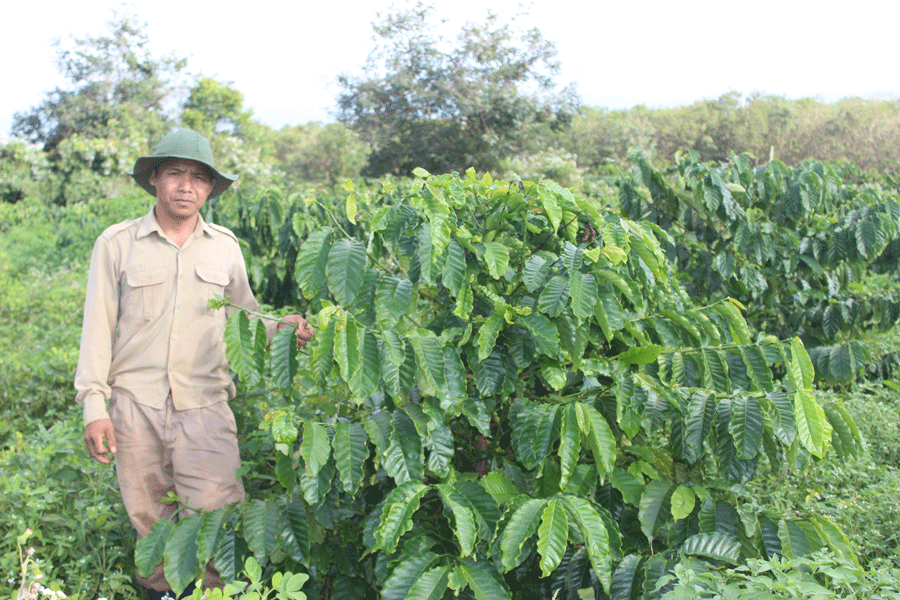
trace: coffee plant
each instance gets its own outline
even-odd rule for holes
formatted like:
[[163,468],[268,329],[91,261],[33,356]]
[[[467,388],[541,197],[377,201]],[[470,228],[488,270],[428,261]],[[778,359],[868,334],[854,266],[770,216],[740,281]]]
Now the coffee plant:
[[860,439],[853,421],[839,403],[818,401],[813,386],[815,367],[799,336],[780,337],[747,324],[747,304],[725,294],[704,304],[685,292],[677,265],[666,254],[679,243],[660,218],[635,220],[610,209],[608,199],[584,198],[551,182],[502,182],[474,173],[434,176],[417,169],[417,184],[402,189],[385,181],[377,192],[349,188],[341,206],[297,199],[286,235],[302,234],[291,274],[299,300],[314,314],[318,331],[306,356],[297,352],[290,329],[280,329],[270,343],[262,320],[239,310],[230,315],[225,333],[230,363],[246,389],[270,405],[261,425],[272,441],[264,458],[272,469],[269,489],[240,506],[158,523],[137,548],[137,564],[144,573],[162,561],[173,589],[182,590],[212,559],[226,580],[236,577],[248,553],[266,568],[310,573],[304,592],[312,598],[438,599],[443,598],[660,598],[676,565],[686,559],[733,566],[751,558],[798,557],[823,548],[851,562],[856,560],[846,536],[826,517],[797,518],[748,506],[743,483],[769,469],[796,468],[833,450],[839,457],[857,452]]
[[885,279],[872,283],[882,272],[895,270],[900,229],[900,200],[895,186],[853,185],[835,165],[810,160],[790,169],[778,160],[754,168],[748,155],[733,156],[731,162],[718,165],[700,163],[695,152],[680,155],[676,167],[668,172],[654,168],[640,151],[631,153],[632,173],[618,182],[623,214],[656,223],[668,233],[671,241],[659,238],[678,267],[688,292],[697,302],[710,303],[730,296],[749,308],[748,320],[761,330],[785,339],[799,335],[809,349],[819,380],[826,384],[847,383],[860,373],[879,378],[888,375],[896,362],[893,354],[886,359],[872,342],[870,334],[887,331],[900,320],[900,289]]

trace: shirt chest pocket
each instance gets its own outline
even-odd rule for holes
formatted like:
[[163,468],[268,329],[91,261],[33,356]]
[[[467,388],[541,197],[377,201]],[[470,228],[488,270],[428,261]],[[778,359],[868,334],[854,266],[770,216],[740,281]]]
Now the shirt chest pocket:
[[196,268],[196,274],[201,286],[206,290],[206,299],[212,299],[214,295],[223,295],[226,287],[230,281],[229,275],[226,271],[212,267],[198,265]]
[[167,273],[163,270],[146,270],[126,273],[125,279],[127,283],[124,310],[133,314],[141,316],[145,319],[151,319],[161,314],[165,300],[164,295],[164,284]]

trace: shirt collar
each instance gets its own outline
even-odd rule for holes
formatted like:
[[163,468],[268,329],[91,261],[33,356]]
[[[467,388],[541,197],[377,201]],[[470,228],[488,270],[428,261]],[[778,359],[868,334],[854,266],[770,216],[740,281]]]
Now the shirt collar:
[[[137,238],[139,239],[147,236],[156,231],[160,236],[165,237],[161,228],[155,216],[154,208],[151,208],[148,214],[141,218],[137,232]],[[208,235],[213,235],[213,231],[200,214],[198,214],[198,222],[195,228],[195,233],[198,232]]]
[[198,212],[198,222],[194,232],[200,232],[207,235],[212,235],[213,231]]

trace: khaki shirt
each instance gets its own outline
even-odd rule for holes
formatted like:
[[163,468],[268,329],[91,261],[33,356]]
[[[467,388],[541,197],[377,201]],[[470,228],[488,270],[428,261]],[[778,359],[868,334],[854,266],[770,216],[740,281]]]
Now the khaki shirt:
[[[235,397],[235,389],[225,354],[224,331],[226,319],[232,308],[211,310],[207,302],[216,295],[229,297],[234,304],[255,311],[259,308],[250,288],[244,262],[237,239],[228,229],[199,220],[196,229],[180,248],[165,237],[151,209],[147,216],[108,227],[95,243],[89,271],[79,359],[75,382],[77,403],[82,405],[85,423],[108,417],[107,402],[118,394],[150,407],[162,407],[170,390],[176,410],[198,408]],[[271,331],[275,323],[266,324]]]

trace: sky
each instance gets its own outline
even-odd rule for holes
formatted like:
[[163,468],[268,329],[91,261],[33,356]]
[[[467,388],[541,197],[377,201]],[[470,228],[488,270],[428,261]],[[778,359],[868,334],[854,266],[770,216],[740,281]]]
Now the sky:
[[[523,30],[537,26],[544,38],[554,43],[561,69],[556,82],[561,86],[574,84],[584,105],[612,110],[642,105],[653,108],[681,106],[736,91],[746,96],[754,92],[794,98],[812,97],[829,103],[850,96],[884,99],[900,97],[900,34],[900,4],[889,0],[856,0],[852,2],[792,0],[755,0],[747,3],[724,0],[644,0],[640,2],[589,0],[431,0],[436,16],[445,18],[448,35],[453,38],[465,21],[483,22],[487,6]],[[125,4],[118,0],[37,0],[4,7],[0,40],[0,139],[9,133],[14,114],[38,105],[49,91],[67,82],[57,70],[55,42],[103,34],[114,10],[129,9],[146,27],[150,51],[157,57],[174,54],[188,59],[187,71],[234,84],[258,120],[274,128],[317,121],[334,122],[339,73],[359,74],[374,44],[371,23],[393,3],[368,0],[311,0],[239,2],[234,4],[173,0]]]

